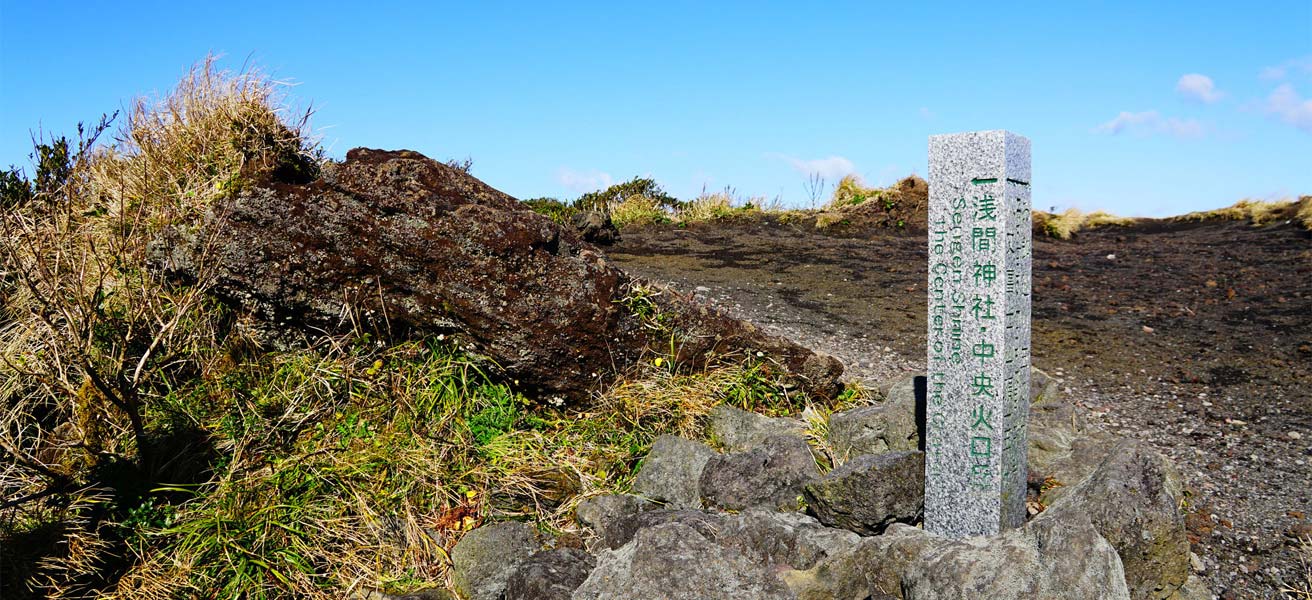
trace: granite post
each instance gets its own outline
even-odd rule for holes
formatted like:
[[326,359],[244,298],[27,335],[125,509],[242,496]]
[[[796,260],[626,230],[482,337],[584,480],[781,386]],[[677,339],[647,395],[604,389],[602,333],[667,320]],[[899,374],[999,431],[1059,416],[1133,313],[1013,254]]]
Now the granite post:
[[992,534],[1023,524],[1026,513],[1026,429],[1029,405],[1031,281],[1030,140],[1002,130],[932,136],[929,141],[929,284],[927,344],[925,530],[955,538]]

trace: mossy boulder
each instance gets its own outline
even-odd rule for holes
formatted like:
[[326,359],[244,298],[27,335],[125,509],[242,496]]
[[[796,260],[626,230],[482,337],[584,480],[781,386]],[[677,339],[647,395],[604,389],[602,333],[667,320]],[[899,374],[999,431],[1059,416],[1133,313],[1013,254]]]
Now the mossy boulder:
[[677,363],[695,368],[723,356],[759,356],[789,384],[820,397],[841,392],[842,364],[670,291],[661,294],[658,308],[666,317],[659,332],[624,303],[636,287],[649,285],[627,275],[571,227],[556,222],[463,171],[412,152],[358,148],[349,151],[344,162],[326,164],[313,180],[257,181],[214,203],[203,227],[193,235],[166,235],[157,240],[153,268],[162,275],[192,281],[205,279],[219,300],[255,317],[266,344],[293,345],[324,334],[355,332],[390,340],[446,336],[491,359],[489,365],[532,396],[583,400],[652,350],[669,352],[671,336],[680,338]]
[[1134,600],[1160,600],[1171,598],[1187,581],[1190,571],[1189,554],[1190,548],[1185,529],[1183,516],[1179,508],[1183,490],[1178,475],[1170,462],[1142,442],[1125,440],[1111,449],[1106,459],[1091,476],[1078,484],[1043,514],[1055,518],[1072,518],[1076,515],[1086,515],[1101,535],[1115,548],[1123,563],[1127,582]]

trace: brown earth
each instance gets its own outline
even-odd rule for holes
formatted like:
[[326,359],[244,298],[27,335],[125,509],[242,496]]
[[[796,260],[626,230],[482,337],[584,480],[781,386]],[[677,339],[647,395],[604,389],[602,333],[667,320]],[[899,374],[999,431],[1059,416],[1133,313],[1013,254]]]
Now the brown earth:
[[[1033,364],[1060,378],[1064,390],[1114,432],[1145,440],[1177,462],[1188,489],[1186,509],[1190,537],[1206,578],[1221,598],[1281,598],[1280,589],[1306,576],[1297,554],[1297,535],[1312,534],[1312,234],[1287,223],[1258,228],[1236,221],[1195,222],[1142,221],[1135,226],[1083,230],[1073,240],[1036,239],[1034,255]],[[924,368],[926,324],[926,245],[923,233],[877,229],[815,229],[813,219],[783,223],[774,217],[673,227],[663,226],[624,230],[621,242],[606,253],[633,275],[665,281],[800,343],[837,356],[847,365],[849,375],[871,383]]]

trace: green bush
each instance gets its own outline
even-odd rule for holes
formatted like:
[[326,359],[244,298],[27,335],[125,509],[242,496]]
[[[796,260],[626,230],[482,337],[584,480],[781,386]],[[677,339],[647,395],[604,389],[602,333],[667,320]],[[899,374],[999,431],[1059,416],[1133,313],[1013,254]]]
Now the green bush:
[[533,210],[538,213],[548,217],[555,222],[564,225],[569,225],[572,217],[580,211],[573,206],[566,204],[555,198],[547,197],[539,197],[521,201],[526,205]]
[[659,208],[667,210],[676,210],[682,207],[682,202],[672,196],[668,195],[654,179],[636,177],[629,181],[611,186],[605,190],[584,194],[574,202],[574,208],[581,210],[596,210],[609,211],[615,206],[634,196],[640,196],[650,199]]

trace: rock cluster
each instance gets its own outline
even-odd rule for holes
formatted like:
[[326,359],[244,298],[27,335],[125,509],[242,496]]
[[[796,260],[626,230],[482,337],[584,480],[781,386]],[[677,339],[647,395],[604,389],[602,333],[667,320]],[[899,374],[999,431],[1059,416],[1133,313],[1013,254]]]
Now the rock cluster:
[[577,503],[576,518],[593,533],[587,549],[542,550],[525,542],[532,527],[516,523],[489,525],[464,537],[453,554],[458,592],[470,598],[613,599],[667,598],[852,599],[1080,598],[1200,600],[1211,596],[1189,573],[1189,549],[1178,507],[1181,491],[1171,464],[1145,446],[1084,430],[1037,372],[1033,430],[1032,471],[1042,481],[1066,483],[1034,499],[1052,504],[1022,527],[993,536],[951,541],[915,527],[923,512],[923,454],[917,450],[914,386],[910,379],[890,386],[875,405],[832,415],[825,444],[850,456],[826,475],[818,471],[802,420],[765,417],[721,406],[711,420],[711,439],[719,441],[720,450],[695,441],[665,436],[656,441],[635,480],[632,495],[599,495]]

